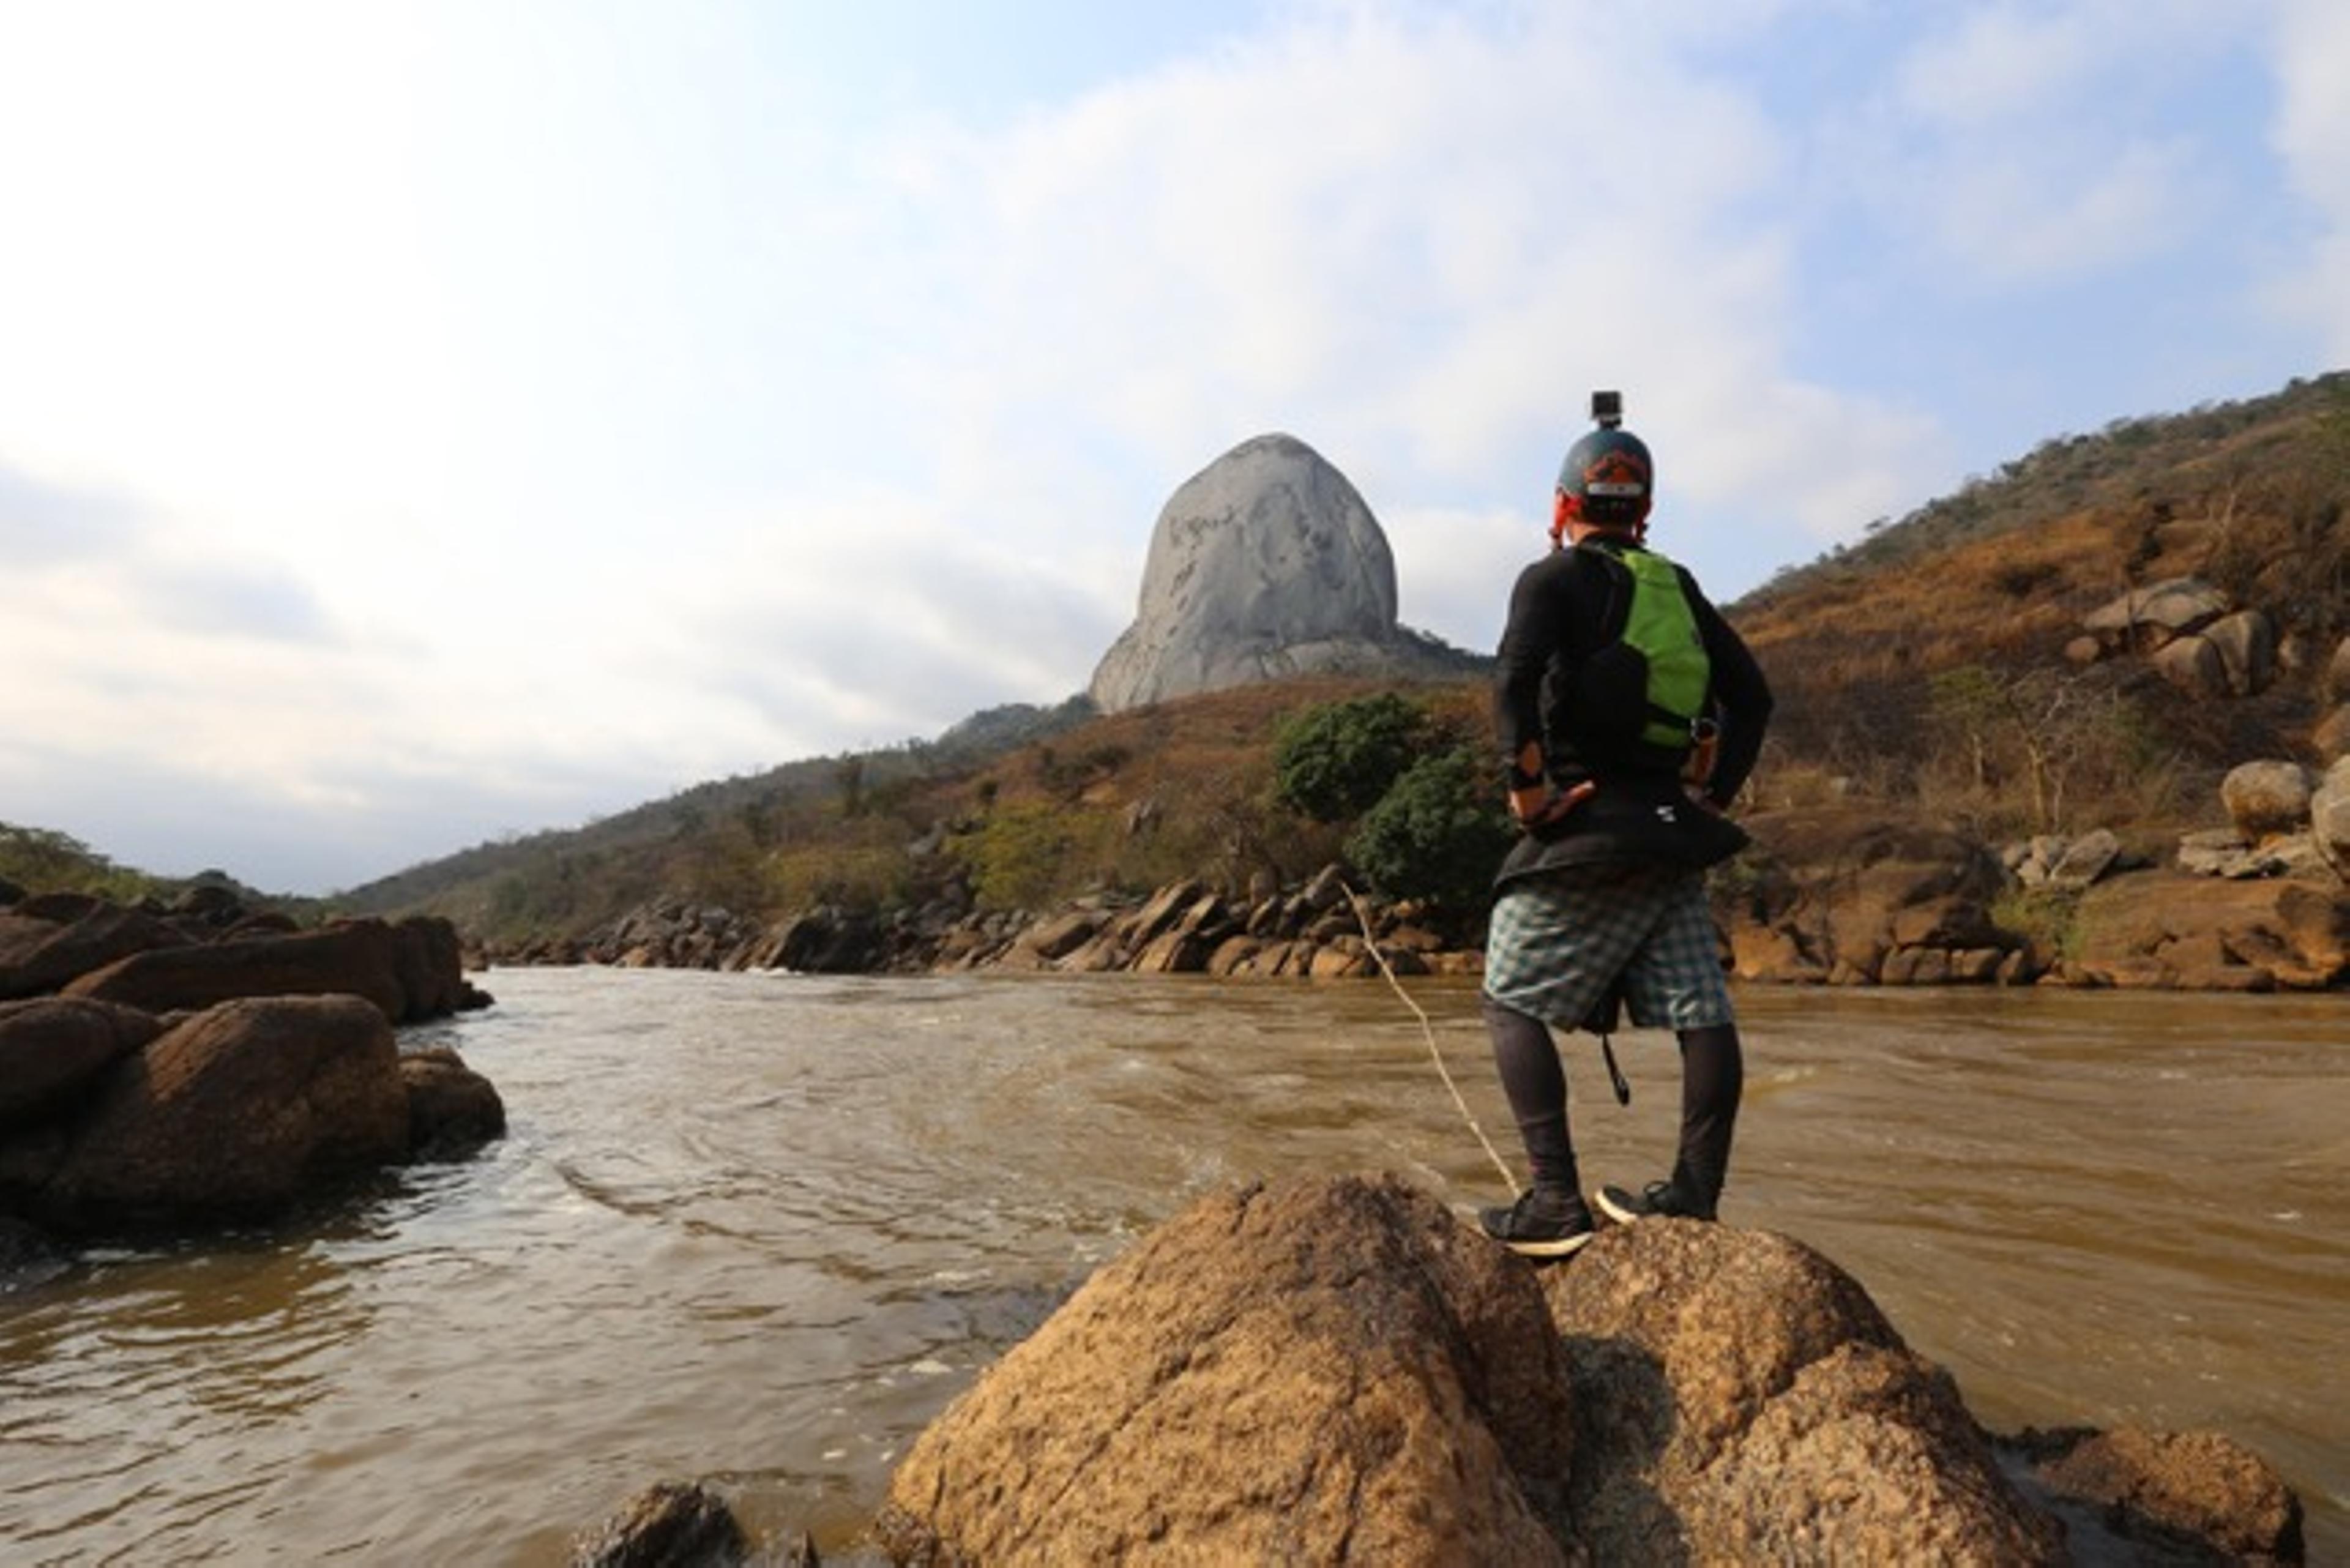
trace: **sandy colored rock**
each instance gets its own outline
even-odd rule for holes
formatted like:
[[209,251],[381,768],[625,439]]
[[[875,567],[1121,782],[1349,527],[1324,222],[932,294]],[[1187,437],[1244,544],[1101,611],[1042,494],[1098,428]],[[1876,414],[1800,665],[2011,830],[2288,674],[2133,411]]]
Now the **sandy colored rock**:
[[2276,639],[2273,623],[2263,611],[2244,608],[2218,619],[2203,632],[2219,653],[2230,694],[2241,697],[2255,694],[2266,689],[2274,679],[2276,668]]
[[2312,840],[2321,856],[2331,865],[2338,877],[2350,878],[2350,758],[2342,758],[2332,763],[2312,797],[2310,814]]
[[2203,932],[2212,933],[2233,962],[2268,970],[2279,984],[2296,989],[2324,988],[2350,972],[2350,894],[2337,885],[2279,879],[2214,880],[2170,871],[2147,871],[2102,882],[2083,896],[2076,916],[2080,950],[2074,966],[2082,977],[2099,983],[2140,987],[2176,987],[2180,978],[2159,956],[2168,946],[2192,942]]
[[1580,1538],[1595,1563],[2053,1563],[2064,1561],[2059,1532],[2009,1485],[1947,1375],[1911,1355],[1862,1287],[1820,1254],[1783,1236],[1694,1221],[1654,1220],[1605,1231],[1571,1264],[1544,1275],[1544,1294],[1567,1349],[1575,1421],[1572,1503]]
[[2200,635],[2189,635],[2167,643],[2152,655],[2151,662],[2158,672],[2181,692],[2199,700],[2210,700],[2227,696],[2229,689],[2226,665],[2215,645]]
[[2125,1428],[2104,1433],[2084,1428],[2026,1432],[2011,1441],[2030,1465],[2032,1480],[2057,1499],[2091,1506],[2098,1525],[2137,1544],[2150,1562],[2218,1561],[2244,1563],[2298,1563],[2304,1557],[2303,1514],[2300,1501],[2269,1464],[2222,1433],[2164,1433]]
[[2175,577],[2152,584],[2128,592],[2085,616],[2082,624],[2085,629],[2105,639],[2136,642],[2140,647],[2199,629],[2228,611],[2229,600],[2218,588],[2196,577]]
[[2311,746],[2322,764],[2330,764],[2350,755],[2350,702],[2334,707],[2312,731]]
[[2221,780],[2221,800],[2238,834],[2253,845],[2269,836],[2293,833],[2305,826],[2309,820],[2313,782],[2308,770],[2298,763],[2282,760],[2263,760],[2244,763],[2231,769]]
[[925,1431],[894,1475],[878,1533],[901,1562],[1251,1563],[1527,1563],[1565,1562],[1555,1506],[1570,1453],[1560,1349],[1529,1270],[1464,1227],[1435,1199],[1390,1177],[1308,1180],[1211,1195],[1160,1227],[1097,1276]]

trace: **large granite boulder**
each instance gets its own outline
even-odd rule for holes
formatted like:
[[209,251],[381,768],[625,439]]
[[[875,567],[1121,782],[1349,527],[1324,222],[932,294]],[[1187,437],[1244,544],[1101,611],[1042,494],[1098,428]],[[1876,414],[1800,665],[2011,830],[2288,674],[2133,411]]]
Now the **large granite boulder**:
[[2220,618],[2204,634],[2220,658],[2228,691],[2236,697],[2255,694],[2266,689],[2273,680],[2276,670],[2276,635],[2273,622],[2263,610],[2244,608]]
[[1742,978],[1780,981],[1825,979],[1876,983],[1891,969],[1896,980],[1915,982],[1914,961],[1901,962],[1903,955],[2005,949],[2014,941],[1997,928],[1989,911],[2006,886],[2008,872],[1995,853],[1963,835],[1851,809],[1762,815],[1750,822],[1759,851],[1736,877],[1715,878],[1738,972]]
[[364,998],[392,1023],[427,1015],[411,1009],[400,979],[400,941],[390,926],[377,919],[350,920],[316,931],[240,939],[140,952],[79,977],[65,988],[66,994],[115,1002],[156,1012],[204,1008],[238,997],[345,994]]
[[2311,832],[2317,848],[2340,878],[2350,879],[2350,756],[2334,761],[2310,800]]
[[1531,1272],[1425,1195],[1391,1178],[1325,1179],[1221,1193],[1202,1199],[1106,1267],[926,1430],[894,1474],[878,1533],[894,1559],[913,1562],[1359,1562],[1402,1564],[1545,1563],[1569,1560],[1559,1492],[1569,1463],[1569,1405],[1561,1352]]
[[1819,1254],[1784,1236],[1670,1220],[1606,1230],[1569,1264],[1540,1272],[1487,1241],[1429,1197],[1384,1176],[1303,1180],[1209,1196],[1109,1264],[925,1431],[897,1470],[874,1534],[893,1561],[928,1565],[965,1562],[1791,1563],[2064,1563],[2070,1519],[2089,1561],[2299,1560],[2299,1505],[2270,1468],[2215,1434],[2032,1433],[2000,1450],[1967,1412],[1950,1376],[1910,1352],[1860,1285]]
[[576,1542],[568,1568],[731,1568],[748,1560],[751,1542],[723,1496],[704,1483],[661,1482],[635,1496]]
[[2311,746],[2321,764],[2330,764],[2350,754],[2350,701],[2335,707],[2312,728]]
[[2217,645],[2200,634],[2185,636],[2166,643],[2151,656],[2155,670],[2182,693],[2199,701],[2210,701],[2228,696],[2230,691],[2226,663]]
[[2230,602],[2223,592],[2199,578],[2177,577],[2133,589],[2086,615],[2082,623],[2086,630],[2109,647],[2150,649],[2210,625],[2228,611]]
[[1575,1428],[1572,1505],[1582,1542],[1597,1563],[2062,1563],[2063,1532],[2016,1493],[1946,1373],[1911,1354],[1861,1286],[1818,1253],[1783,1236],[1691,1221],[1662,1220],[1607,1230],[1567,1267],[1549,1272],[1543,1287],[1569,1355]]
[[2140,1562],[2159,1564],[2301,1563],[2305,1554],[2304,1515],[2301,1502],[2272,1466],[2222,1433],[2071,1428],[2046,1431],[2029,1429],[2001,1443],[2020,1463],[2024,1489],[2070,1524],[2076,1562]]
[[1340,472],[1305,443],[1282,433],[1244,441],[1177,489],[1157,520],[1149,550],[1137,618],[1102,658],[1088,691],[1102,711],[1114,711],[1197,692],[1304,675],[1459,672],[1461,659],[1399,629],[1396,573],[1386,536],[1360,495]]
[[2297,763],[2282,760],[2261,760],[2238,764],[2224,776],[2220,789],[2222,802],[2236,830],[2248,841],[2255,844],[2269,836],[2297,832],[2309,825],[2313,782],[2308,770]]
[[151,1041],[161,1030],[157,1020],[145,1012],[109,1003],[85,1000],[40,998],[0,1003],[0,1131],[28,1126],[56,1115],[88,1092],[108,1068]]
[[2290,877],[2215,882],[2169,871],[2150,871],[2102,882],[2084,894],[2076,912],[2076,953],[2065,966],[2067,975],[2098,984],[2149,989],[2235,990],[2324,989],[2350,978],[2350,898],[2329,877],[2322,884]]
[[504,1135],[507,1121],[502,1098],[489,1080],[469,1068],[453,1047],[433,1046],[400,1055],[398,1068],[408,1097],[411,1157],[421,1158],[457,1158]]
[[111,906],[92,900],[87,908],[50,906],[57,919],[32,912],[43,906],[22,903],[0,917],[0,1000],[33,997],[57,991],[80,975],[134,954],[156,949],[188,945],[189,939],[160,919],[140,909]]
[[95,1088],[95,1103],[71,1130],[69,1148],[33,1201],[33,1219],[61,1232],[250,1219],[282,1211],[314,1184],[401,1160],[409,1154],[410,1105],[390,1023],[381,1009],[354,995],[255,998],[226,1002],[188,1019],[116,1064]]

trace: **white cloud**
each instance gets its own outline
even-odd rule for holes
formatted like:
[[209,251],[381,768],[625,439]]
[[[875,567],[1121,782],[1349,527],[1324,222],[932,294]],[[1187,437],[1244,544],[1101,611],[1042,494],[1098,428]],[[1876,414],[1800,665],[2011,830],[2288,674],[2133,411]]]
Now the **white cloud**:
[[2280,8],[2273,57],[2281,94],[2272,136],[2293,185],[2316,213],[2322,230],[2320,240],[2283,290],[2290,310],[2321,332],[2329,365],[2350,364],[2350,9],[2330,0],[2287,0]]
[[2230,186],[2207,128],[2178,124],[2173,111],[2239,28],[2231,19],[2184,0],[2151,5],[2095,0],[2065,6],[1984,5],[1950,12],[1906,49],[1886,91],[1856,108],[1826,114],[1820,154],[1877,212],[1895,240],[1928,240],[1937,256],[1998,289],[2075,280],[2182,249],[2203,224],[2225,220]]
[[[1497,28],[1359,7],[1113,88],[1001,134],[901,149],[896,167],[923,193],[949,192],[937,254],[986,264],[937,283],[934,336],[949,369],[928,388],[937,420],[978,462],[1068,474],[1073,452],[1145,453],[1172,483],[1233,441],[1275,428],[1302,436],[1350,474],[1382,515],[1464,501],[1543,507],[1557,453],[1581,425],[1584,394],[1596,383],[1630,386],[1643,429],[1669,439],[1681,497],[1764,494],[1775,514],[1823,528],[1856,527],[1868,514],[1834,516],[1857,489],[1878,502],[1915,481],[1918,424],[1805,382],[1786,365],[1792,232],[1774,213],[1790,180],[1788,139],[1751,100],[1677,57],[1669,30],[1609,27],[1605,71],[1591,70],[1592,16],[1582,8],[1525,8]],[[1804,471],[1738,434],[1761,408],[1797,419],[1779,438],[1793,450],[1837,450],[1838,462]],[[1128,512],[1133,564],[1160,492]],[[1481,563],[1503,593],[1512,560],[1495,554]]]

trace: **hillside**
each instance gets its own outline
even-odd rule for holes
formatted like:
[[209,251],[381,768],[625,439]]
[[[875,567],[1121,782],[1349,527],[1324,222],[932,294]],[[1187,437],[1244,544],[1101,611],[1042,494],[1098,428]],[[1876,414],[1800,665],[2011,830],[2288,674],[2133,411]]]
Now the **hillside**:
[[[2335,373],[2265,398],[2171,416],[2117,421],[2098,435],[2055,438],[1999,472],[1770,583],[1730,609],[1763,659],[1783,699],[1773,750],[1783,794],[1827,778],[1872,798],[1909,801],[1993,832],[2069,826],[2033,820],[2012,781],[2035,746],[2065,769],[2074,803],[2095,800],[2110,826],[2169,825],[2210,813],[2217,777],[2236,762],[2270,755],[2314,761],[2311,732],[2323,716],[2322,667],[2350,624],[2350,375]],[[2184,576],[2208,582],[2231,603],[2265,611],[2274,634],[2275,680],[2258,692],[2215,701],[2164,680],[2145,659],[2073,659],[2087,616],[2131,590]]]
[[[2265,397],[2054,439],[2000,471],[1774,581],[1728,608],[1764,660],[1781,697],[1780,717],[1754,786],[1759,807],[1868,804],[1987,837],[2096,825],[2155,834],[2214,819],[2216,779],[2233,763],[2267,754],[2314,760],[2311,732],[2324,714],[2319,669],[2350,623],[2350,375],[2333,375]],[[938,742],[794,763],[761,774],[704,784],[583,828],[478,846],[347,894],[338,904],[362,912],[441,912],[492,941],[586,933],[659,898],[771,919],[819,902],[884,909],[951,900],[1029,908],[1092,888],[1141,890],[1184,874],[1240,886],[1259,874],[1295,881],[1339,851],[1343,830],[1296,819],[1272,804],[1272,755],[1280,723],[1304,710],[1373,689],[1362,681],[1319,680],[1251,687],[1099,717],[1084,702],[981,715]],[[2130,652],[2077,659],[2084,618],[2129,587],[2194,576],[2274,622],[2277,675],[2258,694],[2216,701],[2182,691]],[[1484,734],[1482,681],[1470,679],[1414,689],[1454,733]]]

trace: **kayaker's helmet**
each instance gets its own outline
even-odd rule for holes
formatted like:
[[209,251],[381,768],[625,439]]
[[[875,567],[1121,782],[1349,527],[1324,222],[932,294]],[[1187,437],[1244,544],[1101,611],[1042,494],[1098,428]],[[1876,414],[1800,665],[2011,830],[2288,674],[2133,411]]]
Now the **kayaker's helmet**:
[[1646,518],[1653,497],[1653,462],[1648,447],[1636,436],[1614,424],[1606,424],[1576,440],[1562,463],[1556,488],[1574,499],[1580,516],[1604,528],[1631,528]]

